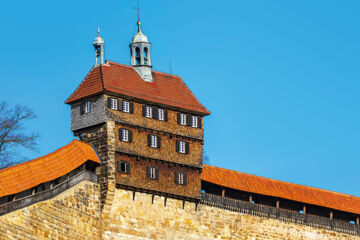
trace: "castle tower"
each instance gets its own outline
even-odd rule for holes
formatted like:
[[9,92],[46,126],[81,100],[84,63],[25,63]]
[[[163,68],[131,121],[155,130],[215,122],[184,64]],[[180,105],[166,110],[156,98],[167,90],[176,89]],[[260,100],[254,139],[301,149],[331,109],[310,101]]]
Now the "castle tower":
[[[201,178],[204,135],[203,117],[210,113],[196,98],[180,77],[151,70],[151,61],[150,44],[141,30],[141,24],[138,20],[138,31],[130,45],[131,53],[131,66],[106,61],[103,65],[102,58],[95,65],[71,96],[67,99],[66,103],[71,105],[71,128],[74,134],[84,141],[91,143],[96,149],[102,161],[99,177],[103,196],[110,189],[114,187],[162,195],[192,201],[199,199],[201,190]],[[100,48],[100,57],[103,52],[103,41],[98,34],[99,40],[94,43],[95,49]]]

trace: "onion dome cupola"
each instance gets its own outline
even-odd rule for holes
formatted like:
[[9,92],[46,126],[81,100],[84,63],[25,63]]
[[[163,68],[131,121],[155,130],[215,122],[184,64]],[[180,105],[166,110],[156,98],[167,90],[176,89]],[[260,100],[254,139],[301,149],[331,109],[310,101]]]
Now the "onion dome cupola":
[[131,64],[134,68],[136,72],[140,75],[143,80],[147,82],[152,82],[151,63],[151,45],[149,41],[148,40],[146,35],[142,33],[141,28],[141,23],[139,19],[137,23],[138,27],[138,31],[135,36],[134,36],[130,45],[131,55]]
[[100,30],[98,27],[98,30],[96,38],[94,40],[93,45],[95,49],[95,65],[104,64],[104,47],[105,45],[104,40],[100,35]]

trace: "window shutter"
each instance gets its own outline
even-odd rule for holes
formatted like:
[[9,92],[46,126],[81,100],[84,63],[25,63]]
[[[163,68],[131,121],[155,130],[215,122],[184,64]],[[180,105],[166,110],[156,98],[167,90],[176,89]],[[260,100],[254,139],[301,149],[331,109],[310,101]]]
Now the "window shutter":
[[177,123],[180,124],[180,113],[177,113]]
[[123,138],[122,133],[123,133],[122,128],[119,128],[119,139],[121,142]]
[[107,100],[107,107],[110,108],[111,108],[111,97],[108,97]]
[[188,154],[189,154],[189,142],[186,142],[185,145],[185,153]]
[[152,118],[157,119],[158,119],[158,108],[156,107],[152,107]]
[[146,115],[146,106],[145,103],[142,107],[142,114],[144,118]]
[[185,173],[183,173],[183,184],[186,185],[187,183],[187,174]]
[[201,117],[197,117],[198,119],[198,128],[202,128],[202,123],[201,122],[202,118]]
[[177,152],[181,151],[179,150],[180,148],[180,141],[178,140],[176,140],[176,152]]
[[186,116],[186,125],[188,126],[192,126],[192,116],[188,114]]
[[148,142],[148,146],[151,146],[151,135],[149,135],[147,136]]
[[158,136],[156,137],[157,141],[157,148],[160,148],[161,146],[161,138]]
[[118,100],[117,106],[117,110],[120,111],[124,110],[122,108],[122,103],[123,105],[122,101],[123,102],[122,100]]
[[131,114],[134,113],[133,104],[134,103],[130,101],[129,103],[130,111]]
[[158,168],[155,168],[155,180],[158,180],[159,175]]
[[164,111],[164,121],[166,121],[167,123],[168,119],[168,112],[165,108]]
[[128,173],[129,175],[130,171],[130,163],[126,162],[126,173]]
[[85,108],[84,110],[85,106],[85,103],[81,103],[80,106],[80,113],[81,115],[84,114]]
[[131,144],[132,140],[132,130],[128,130],[128,142],[130,142]]
[[174,172],[174,180],[177,185],[179,183],[178,176],[178,172]]
[[147,178],[150,178],[150,167],[148,167],[150,166],[146,167],[146,174]]

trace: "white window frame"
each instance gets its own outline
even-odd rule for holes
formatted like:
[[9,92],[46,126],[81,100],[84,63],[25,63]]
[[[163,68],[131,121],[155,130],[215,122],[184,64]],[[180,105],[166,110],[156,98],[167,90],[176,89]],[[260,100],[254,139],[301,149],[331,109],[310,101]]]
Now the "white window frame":
[[90,113],[91,111],[91,101],[86,101],[84,104],[84,113]]
[[115,110],[119,109],[118,108],[118,103],[117,99],[113,98],[111,98],[110,107],[110,109]]
[[149,167],[149,175],[150,179],[156,179],[156,168],[154,167]]
[[122,111],[125,112],[129,113],[130,111],[130,102],[126,101],[122,101]]
[[145,117],[150,118],[152,118],[152,114],[153,116],[152,111],[152,107],[148,106],[146,106],[145,109],[146,110],[145,113]]
[[158,110],[157,108],[158,112],[158,120],[164,121],[165,120],[164,111],[164,110],[159,108]]
[[123,129],[121,130],[122,132],[122,141],[128,142],[129,140],[129,130],[127,129]]
[[186,142],[182,141],[179,141],[179,153],[186,153]]
[[184,183],[184,173],[180,172],[177,173],[177,178],[178,182],[176,183],[181,184],[183,185]]
[[186,125],[186,114],[180,113],[180,124],[182,125]]
[[198,120],[199,120],[197,116],[192,116],[192,121],[191,126],[194,127],[198,127]]
[[[124,161],[120,161],[120,172],[123,173],[128,173],[129,172],[128,169],[127,164],[128,166],[128,162]],[[124,166],[124,171],[122,171],[122,166]]]
[[157,144],[158,143],[157,140],[158,136],[154,135],[151,135],[150,140],[150,147],[157,148],[158,147]]

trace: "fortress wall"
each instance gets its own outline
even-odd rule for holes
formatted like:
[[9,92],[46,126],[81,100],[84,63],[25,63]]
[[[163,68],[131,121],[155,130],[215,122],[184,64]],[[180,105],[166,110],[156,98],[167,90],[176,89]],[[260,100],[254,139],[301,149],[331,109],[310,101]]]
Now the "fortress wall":
[[184,210],[182,207],[183,201],[167,198],[166,208],[164,205],[164,197],[155,196],[153,205],[151,194],[136,193],[134,202],[131,191],[116,189],[113,202],[108,217],[111,224],[104,227],[103,239],[196,239],[233,239],[264,240],[272,239],[276,240],[287,239],[295,240],[306,239],[315,239],[320,240],[331,239],[338,240],[351,239],[353,240],[360,239],[360,236],[349,235],[341,233],[290,223],[286,223],[278,220],[258,217],[239,213],[203,205],[199,205],[197,211],[195,211],[195,204],[186,202]]
[[90,182],[84,181],[49,200],[37,203],[25,208],[0,216],[0,239],[24,239],[28,240],[69,239],[100,239],[100,233],[99,229],[100,221],[100,205],[99,201],[100,195],[99,185]]

